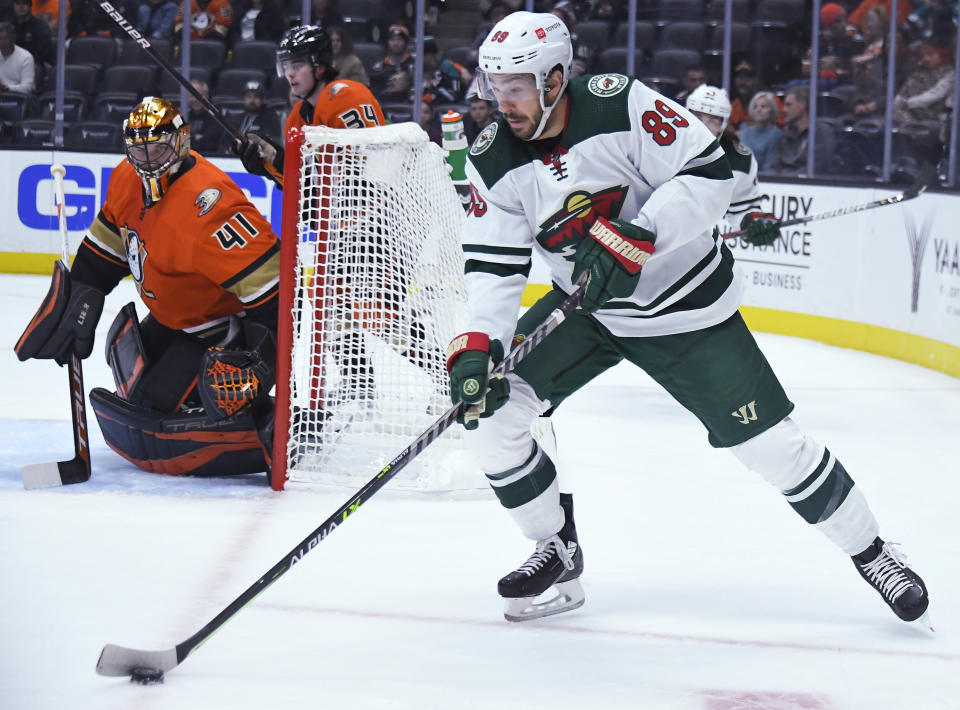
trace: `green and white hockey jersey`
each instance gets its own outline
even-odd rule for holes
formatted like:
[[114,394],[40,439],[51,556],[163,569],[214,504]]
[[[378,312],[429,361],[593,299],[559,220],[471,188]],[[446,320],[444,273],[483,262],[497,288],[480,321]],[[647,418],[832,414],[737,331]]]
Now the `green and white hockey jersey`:
[[734,186],[731,203],[727,212],[727,218],[730,224],[738,228],[744,214],[761,210],[760,193],[757,176],[758,170],[758,164],[751,150],[734,136],[725,133],[720,137],[719,142],[725,153],[730,163],[734,178]]
[[470,328],[506,342],[512,337],[534,249],[548,264],[553,282],[568,294],[574,290],[571,280],[576,249],[598,216],[628,220],[656,234],[656,251],[646,263],[633,295],[610,301],[594,315],[614,335],[628,337],[661,335],[696,330],[721,322],[738,310],[743,279],[734,278],[732,253],[714,237],[714,229],[731,204],[734,183],[730,163],[713,135],[688,110],[635,80],[615,73],[574,78],[567,87],[570,103],[566,127],[558,142],[528,142],[515,138],[503,118],[483,130],[469,150],[466,172],[471,184],[471,201],[462,235]]

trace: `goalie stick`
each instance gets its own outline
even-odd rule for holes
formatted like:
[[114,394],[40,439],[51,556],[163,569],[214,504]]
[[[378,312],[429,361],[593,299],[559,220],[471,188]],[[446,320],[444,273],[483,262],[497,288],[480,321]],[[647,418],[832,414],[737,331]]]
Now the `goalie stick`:
[[[26,490],[79,483],[89,480],[91,471],[87,434],[87,421],[81,360],[72,350],[69,355],[68,370],[75,456],[71,459],[66,461],[31,464],[24,466],[21,471],[23,485]],[[61,251],[61,259],[64,266],[68,271],[70,266],[68,237],[64,207],[64,185],[65,167],[58,163],[50,167],[54,179],[58,216],[58,223],[62,238]]]
[[[155,51],[149,40],[134,27],[113,4],[104,0],[98,0],[99,5],[154,61],[195,98],[219,126],[236,140],[238,144],[243,141],[244,137],[240,131],[226,120],[221,112],[208,98],[204,96],[178,71],[168,62]],[[278,187],[283,188],[282,178],[271,164],[264,162],[265,167]]]
[[[465,405],[461,402],[453,406],[381,470],[353,496],[200,630],[173,648],[156,651],[132,649],[108,643],[103,649],[96,666],[97,674],[108,676],[133,676],[134,672],[166,672],[176,667],[238,612],[263,592],[321,542],[454,423]],[[578,283],[576,290],[554,309],[545,320],[514,348],[493,370],[493,374],[508,374],[572,312],[579,306],[585,292],[588,273],[584,274]]]
[[[780,227],[792,226],[841,216],[889,205],[898,204],[916,198],[926,190],[927,184],[919,182],[906,190],[890,197],[877,200],[862,204],[849,206],[795,218],[780,221],[775,224]],[[722,235],[721,239],[734,239],[745,235],[747,230],[737,230]]]

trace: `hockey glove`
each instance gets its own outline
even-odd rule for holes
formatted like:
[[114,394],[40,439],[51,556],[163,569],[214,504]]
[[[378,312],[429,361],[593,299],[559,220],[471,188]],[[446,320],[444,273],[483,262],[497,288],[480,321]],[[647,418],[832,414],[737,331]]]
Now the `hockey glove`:
[[478,419],[488,417],[505,404],[509,397],[510,388],[509,383],[502,375],[490,376],[494,367],[504,356],[502,344],[497,340],[491,340],[485,333],[469,332],[458,336],[451,341],[447,351],[447,369],[450,375],[451,397],[453,404],[463,401],[466,405],[458,420],[467,430],[477,429]]
[[276,354],[273,334],[266,328],[258,324],[245,323],[244,328],[248,343],[256,342],[251,349],[243,350],[214,347],[207,350],[202,357],[198,383],[199,394],[207,416],[212,421],[217,421],[233,415],[240,410],[266,398],[275,381],[275,366]]
[[250,173],[272,178],[271,171],[282,179],[284,158],[284,149],[270,139],[254,132],[248,132],[240,143],[234,143],[234,151],[238,154],[245,169]]
[[89,356],[93,347],[96,327],[102,312],[105,294],[91,286],[72,280],[69,270],[57,260],[49,290],[40,307],[15,346],[15,351],[21,362],[30,359],[53,359],[61,366],[66,364],[72,350],[83,360]]
[[745,215],[741,222],[740,228],[746,231],[744,237],[750,245],[763,246],[770,245],[780,238],[781,234],[778,220],[774,215],[760,212],[752,212]]
[[655,251],[654,242],[656,237],[652,232],[631,223],[617,219],[608,220],[599,216],[586,237],[578,247],[574,259],[575,265],[571,280],[575,282],[584,271],[589,272],[589,281],[580,309],[587,313],[593,313],[611,299],[628,297],[634,292],[640,277],[643,265]]

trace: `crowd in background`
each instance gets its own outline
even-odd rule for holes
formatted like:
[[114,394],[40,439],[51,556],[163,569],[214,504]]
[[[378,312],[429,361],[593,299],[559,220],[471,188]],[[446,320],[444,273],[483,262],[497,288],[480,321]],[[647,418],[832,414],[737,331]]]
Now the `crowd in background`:
[[[734,0],[734,35],[728,83],[732,108],[728,129],[756,154],[762,174],[807,175],[807,147],[811,126],[810,82],[815,45],[818,54],[814,168],[818,175],[878,176],[883,159],[884,123],[889,107],[893,115],[895,169],[907,174],[932,164],[944,172],[952,117],[958,0],[899,0],[895,21],[896,47],[890,58],[890,0],[844,0],[820,5],[818,37],[812,38],[811,0]],[[232,122],[260,128],[277,139],[293,98],[267,58],[256,68],[235,61],[248,45],[276,43],[288,27],[308,20],[328,30],[339,75],[369,85],[392,121],[416,119],[439,142],[441,113],[451,107],[463,113],[468,139],[496,117],[494,106],[471,95],[477,50],[492,25],[508,13],[525,7],[523,0],[482,0],[476,4],[483,17],[471,44],[442,51],[433,37],[425,37],[420,115],[413,117],[415,59],[410,2],[379,0],[376,17],[357,17],[355,3],[312,0],[310,17],[303,19],[299,0],[191,0],[191,46],[222,45],[222,52],[192,80],[193,86],[223,108]],[[67,66],[71,65],[71,45],[83,46],[82,38],[111,37],[119,50],[97,76],[124,59],[124,33],[94,0],[71,0],[62,19],[55,0],[0,0],[0,143],[36,145],[35,135],[17,131],[18,124],[50,120],[58,25],[63,22],[68,43]],[[681,102],[701,83],[723,86],[722,66],[723,0],[644,0],[637,7],[635,76]],[[535,2],[535,9],[552,12],[570,28],[575,50],[574,74],[626,70],[627,3],[616,0]],[[174,64],[184,24],[183,3],[172,0],[115,0],[112,4],[156,46],[167,46]],[[98,92],[75,91],[68,76],[68,92],[76,93],[67,122],[115,122],[123,102],[110,103]],[[191,101],[189,116],[197,149],[214,154],[229,150],[230,140],[197,102]],[[427,33],[442,33],[445,2],[429,2]],[[163,85],[158,72],[151,86],[139,87],[179,99],[179,86]],[[151,65],[143,54],[127,61]],[[251,73],[237,83],[241,66]]]

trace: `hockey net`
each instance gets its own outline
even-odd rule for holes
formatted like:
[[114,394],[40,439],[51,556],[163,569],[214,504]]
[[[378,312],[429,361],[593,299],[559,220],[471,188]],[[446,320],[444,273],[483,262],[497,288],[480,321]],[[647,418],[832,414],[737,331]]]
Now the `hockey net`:
[[[312,126],[288,137],[285,171],[275,443],[271,479],[276,490],[291,482],[361,487],[451,406],[444,357],[447,342],[465,329],[466,305],[459,234],[464,214],[441,151],[415,123],[351,130]],[[453,427],[398,475],[391,485],[425,491],[467,490],[481,487],[483,478],[462,452],[460,427]]]

